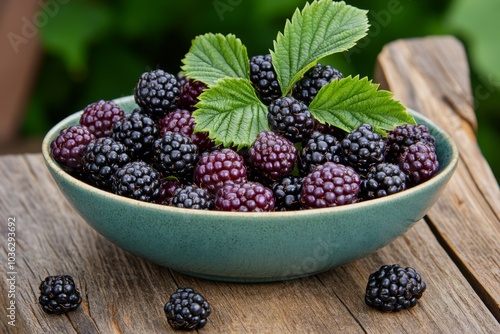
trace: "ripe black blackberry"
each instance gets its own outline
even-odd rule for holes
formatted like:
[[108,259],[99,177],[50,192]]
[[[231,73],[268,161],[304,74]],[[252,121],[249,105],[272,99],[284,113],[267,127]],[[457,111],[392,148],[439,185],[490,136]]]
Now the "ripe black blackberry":
[[164,176],[174,176],[180,179],[187,180],[191,179],[199,157],[198,148],[191,140],[189,137],[185,136],[180,133],[176,132],[167,131],[158,139],[154,143],[154,164]]
[[435,139],[429,132],[428,128],[423,124],[416,125],[410,124],[403,124],[405,125],[398,126],[391,131],[388,132],[387,143],[387,153],[386,160],[392,162],[397,163],[399,158],[404,152],[407,147],[414,144],[419,141],[423,141],[428,143],[434,145]]
[[127,148],[132,159],[137,160],[150,161],[152,154],[152,147],[154,142],[158,136],[158,126],[154,120],[145,114],[143,114],[138,108],[131,113],[126,115],[114,124],[112,130],[112,138],[119,142],[123,143]]
[[190,137],[193,143],[198,146],[200,153],[208,150],[215,146],[215,142],[209,138],[207,132],[198,132],[194,133],[196,123],[191,111],[183,109],[179,109],[174,111],[173,111],[158,121],[161,137],[166,131],[178,132],[187,137]]
[[303,178],[294,176],[286,176],[274,183],[273,188],[273,192],[275,200],[275,211],[288,211],[301,210],[300,196],[302,188],[302,184]]
[[113,124],[122,118],[125,114],[124,110],[113,101],[108,101],[100,100],[89,105],[84,109],[79,121],[81,125],[85,126],[97,137],[106,137],[110,135]]
[[83,157],[84,173],[92,184],[102,189],[107,190],[111,190],[112,177],[117,169],[128,163],[131,159],[129,155],[126,146],[109,137],[101,137],[90,142],[87,147]]
[[378,163],[384,162],[386,150],[386,142],[382,136],[374,131],[370,124],[363,124],[352,131],[341,141],[341,145],[343,152],[343,163],[352,166],[359,174],[365,174],[370,167]]
[[308,105],[314,99],[321,88],[328,83],[332,82],[334,80],[343,78],[343,74],[334,68],[329,65],[325,65],[318,63],[312,68],[306,72],[301,80],[294,85],[293,90],[293,96],[298,100],[302,101]]
[[161,185],[161,175],[155,168],[143,161],[132,161],[123,166],[118,169],[112,178],[112,192],[118,195],[146,202],[156,202],[157,199],[160,193]]
[[168,321],[172,328],[176,330],[194,330],[202,328],[206,325],[208,316],[211,314],[211,308],[209,303],[204,296],[190,288],[179,288],[170,296],[169,301],[165,304],[164,309]]
[[278,98],[272,101],[268,108],[268,124],[273,131],[285,137],[294,143],[302,141],[312,133],[315,123],[315,122],[307,106],[302,102],[290,96]]
[[300,173],[304,175],[309,173],[317,166],[329,161],[340,164],[342,151],[340,143],[335,136],[315,131],[312,134],[308,140],[303,143],[299,156],[298,165]]
[[305,177],[302,184],[302,189],[300,199],[303,209],[309,209],[340,206],[357,202],[360,189],[360,177],[352,167],[342,165],[331,162],[327,162],[322,165],[317,166],[313,171]]
[[403,154],[399,158],[399,166],[406,175],[407,177],[407,186],[410,187],[423,183],[433,177],[439,171],[439,164],[434,146],[435,145],[420,141],[406,148]]
[[243,157],[231,149],[227,148],[203,153],[199,160],[195,170],[195,181],[203,188],[207,189],[211,194],[215,194],[220,187],[222,187],[225,182],[230,181],[238,183],[247,181],[247,169],[245,165]]
[[274,195],[272,190],[257,182],[249,182],[238,183],[228,182],[218,190],[215,199],[215,206],[216,210],[223,211],[256,212],[269,212],[274,211],[275,203]]
[[366,304],[381,311],[388,312],[395,312],[414,307],[422,296],[426,288],[426,284],[422,280],[420,275],[413,268],[409,267],[403,268],[397,264],[392,265],[382,265],[379,270],[371,274],[366,287],[365,300]]
[[91,141],[95,140],[95,136],[91,133],[89,129],[84,126],[75,125],[62,129],[57,137],[51,142],[50,147],[52,155],[54,158],[66,172],[80,174],[83,170],[83,156],[87,146]]
[[369,170],[365,178],[362,180],[360,185],[361,189],[360,196],[366,200],[383,197],[402,191],[406,189],[406,176],[399,166],[391,163],[384,163],[386,162],[372,166]]
[[160,192],[157,199],[157,203],[162,204],[168,204],[171,199],[174,195],[176,190],[181,187],[182,187],[182,183],[177,179],[176,178],[172,179],[167,178],[161,181]]
[[156,69],[142,74],[135,88],[134,93],[135,102],[143,111],[154,119],[157,119],[163,117],[171,111],[177,108],[180,92],[179,84],[176,76],[160,69]]
[[74,310],[78,308],[82,300],[81,295],[72,277],[68,275],[57,275],[55,276],[47,276],[41,283],[39,287],[40,293],[39,302],[45,312],[49,314],[63,314]]
[[195,185],[187,185],[187,186],[176,189],[174,195],[170,201],[170,205],[175,207],[182,208],[194,209],[203,210],[212,210],[214,207],[214,201],[213,197],[209,194],[207,190],[201,188]]
[[265,105],[269,105],[273,100],[281,96],[281,90],[274,67],[272,63],[272,59],[270,53],[265,55],[258,55],[250,58],[250,79],[260,99]]
[[186,79],[180,86],[180,93],[178,105],[179,108],[183,108],[192,111],[196,109],[195,105],[199,102],[198,96],[207,88],[206,84],[200,81],[195,81],[190,79]]
[[291,173],[297,159],[297,149],[289,140],[271,131],[261,131],[248,151],[250,161],[255,170],[266,178],[274,181]]

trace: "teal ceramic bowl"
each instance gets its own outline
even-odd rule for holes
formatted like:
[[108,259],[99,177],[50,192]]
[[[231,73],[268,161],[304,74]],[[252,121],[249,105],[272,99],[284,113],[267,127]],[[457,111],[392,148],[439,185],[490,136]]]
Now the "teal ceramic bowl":
[[[61,129],[78,123],[81,111],[64,119],[48,132],[43,142],[43,155],[46,164],[61,191],[88,224],[110,241],[129,252],[158,264],[189,275],[224,281],[253,282],[276,281],[302,277],[325,271],[368,255],[402,235],[426,214],[441,193],[457,166],[458,152],[450,137],[428,119],[413,111],[416,121],[427,125],[436,139],[436,146],[440,167],[439,173],[429,181],[400,193],[383,198],[340,207],[290,212],[255,213],[239,213],[182,209],[142,202],[118,196],[98,189],[82,182],[63,171],[50,155],[50,142],[57,136]],[[128,112],[135,108],[132,96],[114,100]]]

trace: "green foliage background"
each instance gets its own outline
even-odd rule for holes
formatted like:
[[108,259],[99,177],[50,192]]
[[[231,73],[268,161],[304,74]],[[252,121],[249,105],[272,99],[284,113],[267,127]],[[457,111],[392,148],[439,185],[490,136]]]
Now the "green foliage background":
[[[55,10],[47,11],[51,19],[40,30],[44,51],[44,56],[23,128],[24,135],[42,135],[57,121],[99,99],[109,99],[132,94],[134,85],[142,72],[158,67],[173,73],[177,72],[194,36],[208,32],[233,33],[247,46],[249,55],[268,53],[278,32],[282,30],[286,19],[291,17],[296,7],[302,8],[306,0],[185,0],[181,1],[135,0],[76,0],[62,1],[52,0]],[[496,145],[500,140],[500,61],[500,45],[497,41],[500,22],[496,16],[500,11],[500,0],[381,0],[346,0],[348,4],[369,10],[370,33],[350,52],[330,57],[324,62],[332,64],[346,75],[360,75],[372,78],[376,59],[384,44],[396,39],[441,34],[454,34],[464,42],[470,58],[472,88],[479,125],[478,141],[498,180],[500,176],[500,156],[496,151]]]

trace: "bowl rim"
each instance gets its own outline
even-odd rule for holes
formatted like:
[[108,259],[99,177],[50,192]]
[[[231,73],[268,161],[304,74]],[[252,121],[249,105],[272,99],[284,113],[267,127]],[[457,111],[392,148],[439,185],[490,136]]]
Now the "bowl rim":
[[[451,148],[451,155],[449,164],[444,169],[440,169],[434,177],[425,182],[413,187],[392,195],[342,206],[306,210],[284,211],[262,212],[235,212],[208,210],[195,210],[145,202],[117,195],[107,191],[97,188],[78,179],[63,170],[50,154],[50,143],[57,136],[64,125],[73,119],[77,119],[83,112],[83,110],[73,113],[64,118],[51,128],[44,137],[42,144],[42,155],[48,168],[69,183],[82,188],[86,191],[95,192],[98,196],[102,196],[112,200],[119,201],[126,205],[136,206],[151,210],[163,211],[164,213],[189,214],[195,216],[219,216],[225,218],[237,217],[238,219],[247,218],[265,218],[288,217],[297,215],[306,217],[312,214],[333,214],[346,211],[357,210],[376,204],[381,204],[399,198],[411,196],[413,193],[422,191],[433,184],[446,178],[454,171],[458,163],[459,156],[457,147],[451,137],[434,122],[427,117],[414,110],[407,108],[410,113],[414,114],[432,126],[449,144]],[[118,104],[130,100],[130,96],[120,98],[112,100]]]

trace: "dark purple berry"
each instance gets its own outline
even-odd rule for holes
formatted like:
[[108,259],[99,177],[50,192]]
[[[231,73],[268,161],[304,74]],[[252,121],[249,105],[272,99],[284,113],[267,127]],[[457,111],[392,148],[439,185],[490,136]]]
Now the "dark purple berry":
[[392,162],[397,163],[400,156],[404,153],[405,149],[419,141],[423,141],[428,143],[434,145],[435,139],[429,132],[428,128],[422,124],[418,125],[408,124],[403,124],[405,125],[398,126],[391,131],[388,132],[387,141],[387,155],[386,159]]
[[424,142],[417,142],[414,144],[409,146],[399,158],[399,166],[406,175],[407,177],[407,186],[414,186],[422,183],[433,177],[439,171],[439,164],[434,145]]
[[361,197],[366,200],[383,197],[402,191],[406,189],[406,176],[397,165],[389,163],[380,163],[370,168],[365,178],[361,182]]
[[215,206],[216,210],[225,211],[254,212],[267,212],[274,211],[275,201],[272,190],[259,183],[255,182],[234,183],[228,182],[221,188],[217,192],[215,199]]
[[62,129],[57,137],[50,143],[51,152],[54,158],[61,166],[65,171],[72,173],[79,173],[83,171],[83,156],[87,146],[95,137],[89,130],[89,129],[84,126],[75,125]]
[[207,85],[200,81],[195,81],[190,79],[186,79],[180,86],[180,90],[179,107],[192,111],[196,109],[195,105],[199,102],[199,95],[201,95],[207,87]]
[[84,109],[80,119],[80,124],[87,127],[97,138],[110,136],[113,124],[122,118],[125,114],[124,110],[113,101],[108,101],[100,100],[89,105]]

